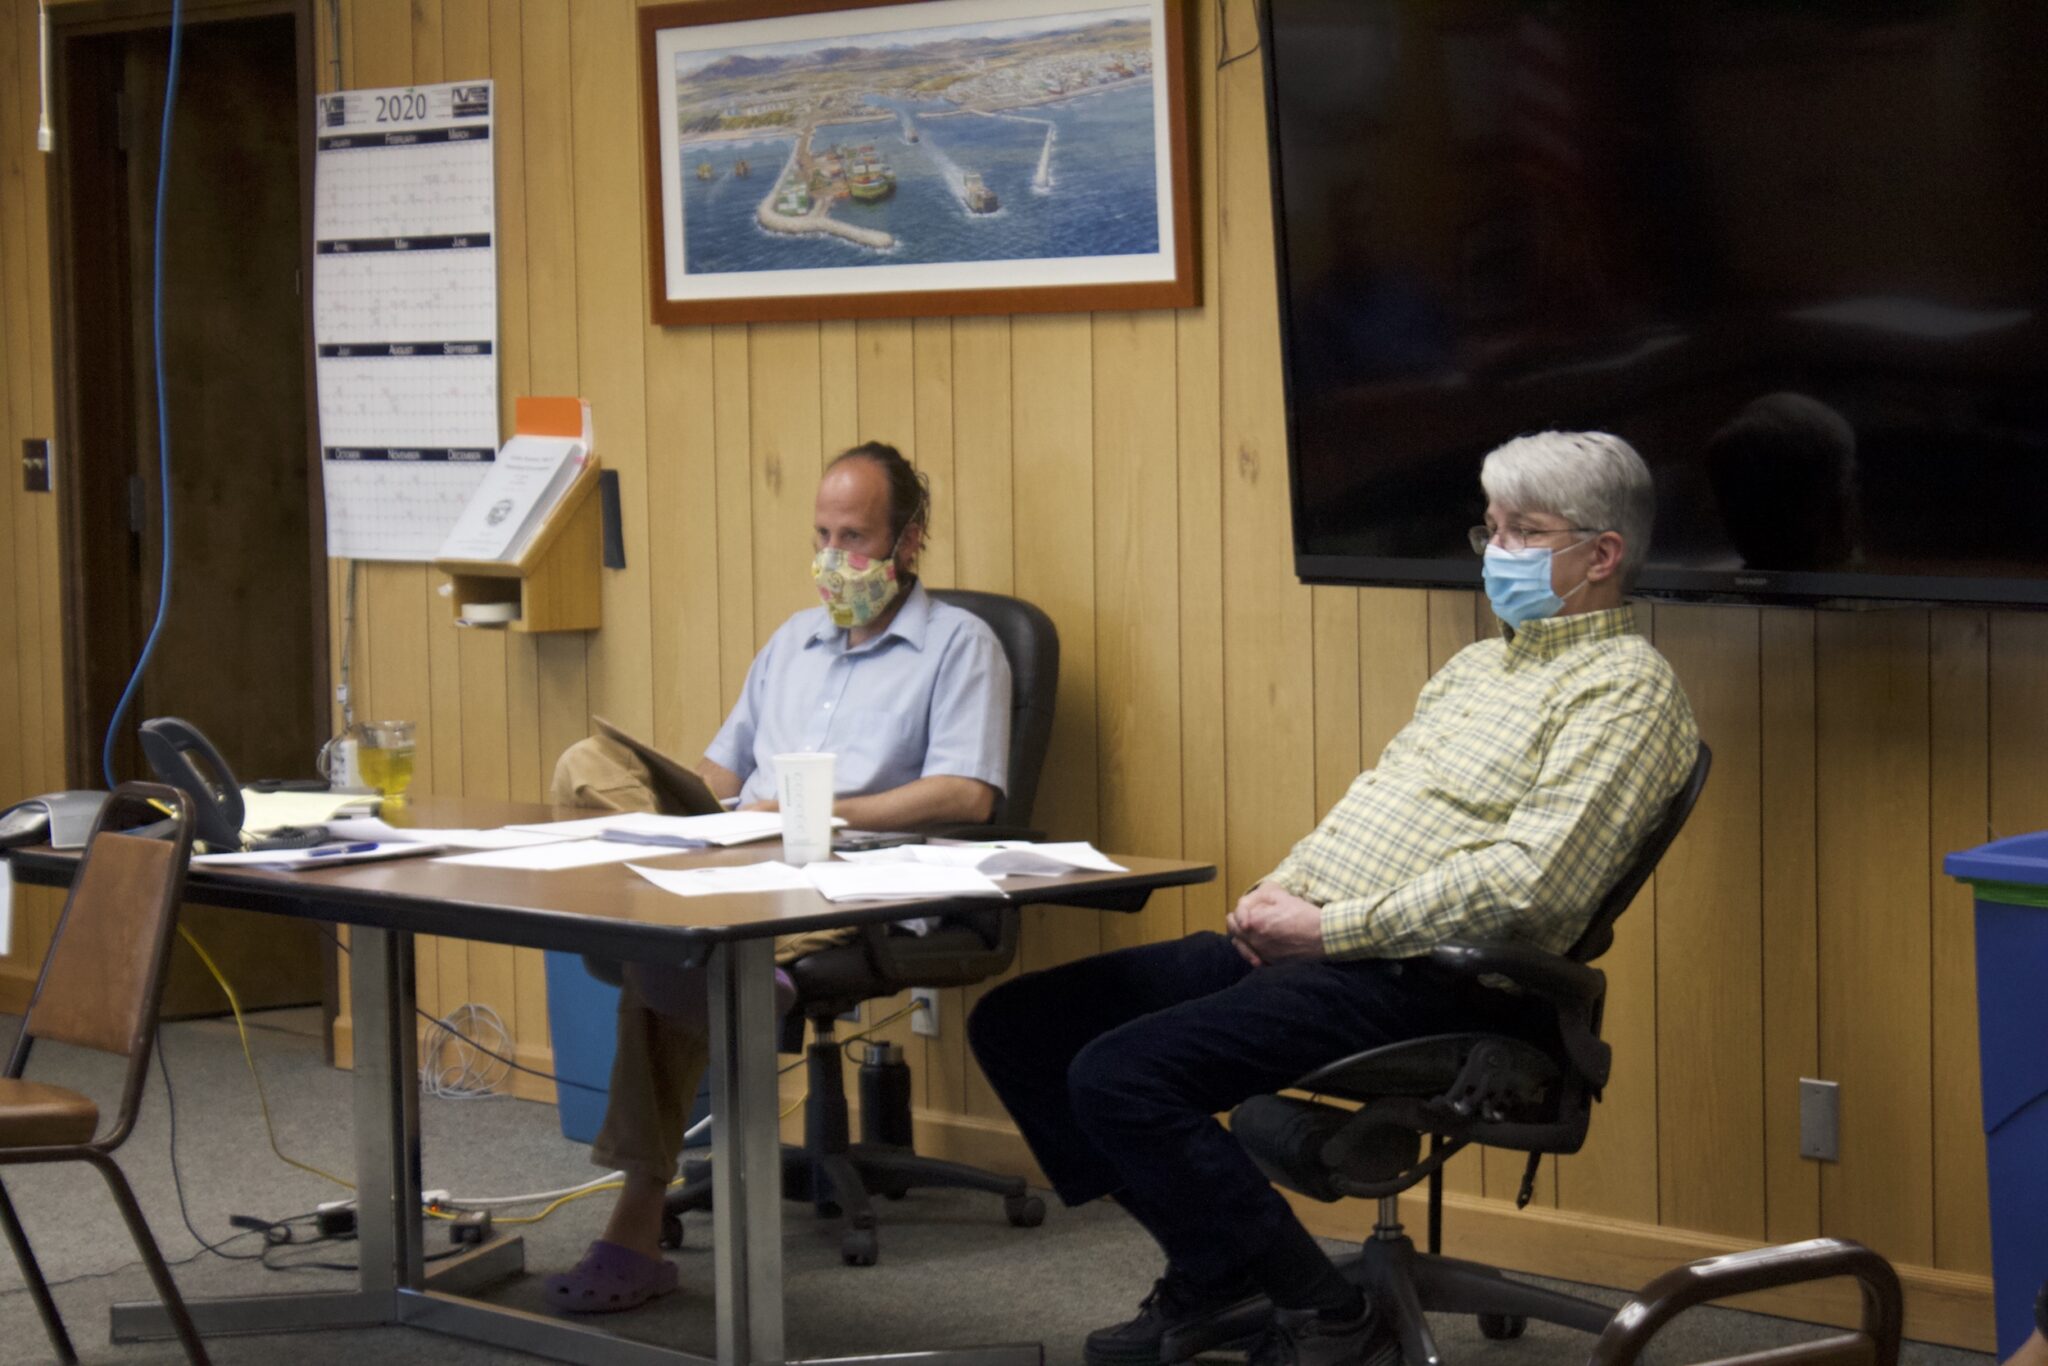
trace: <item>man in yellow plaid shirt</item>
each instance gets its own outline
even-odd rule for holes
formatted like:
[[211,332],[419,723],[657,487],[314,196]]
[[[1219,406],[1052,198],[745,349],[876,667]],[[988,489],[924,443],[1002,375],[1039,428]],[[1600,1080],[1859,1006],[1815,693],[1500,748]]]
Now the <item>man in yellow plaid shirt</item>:
[[1627,442],[1606,434],[1545,432],[1508,442],[1485,459],[1486,524],[1469,533],[1502,634],[1462,650],[1422,689],[1415,715],[1329,813],[1230,913],[1228,931],[1110,953],[1016,979],[988,993],[969,1022],[972,1047],[1058,1194],[1069,1205],[1112,1196],[1163,1246],[1168,1268],[1132,1320],[1091,1333],[1084,1352],[1090,1366],[1151,1366],[1170,1331],[1257,1290],[1276,1304],[1274,1321],[1251,1355],[1252,1366],[1328,1366],[1397,1358],[1398,1348],[1362,1292],[1345,1280],[1214,1115],[1344,1056],[1404,1039],[1462,1030],[1538,1031],[1547,1015],[1509,994],[1438,974],[1421,956],[1443,941],[1516,942],[1565,953],[1685,780],[1697,754],[1697,727],[1669,664],[1636,631],[1624,597],[1647,555],[1655,502],[1649,469]]

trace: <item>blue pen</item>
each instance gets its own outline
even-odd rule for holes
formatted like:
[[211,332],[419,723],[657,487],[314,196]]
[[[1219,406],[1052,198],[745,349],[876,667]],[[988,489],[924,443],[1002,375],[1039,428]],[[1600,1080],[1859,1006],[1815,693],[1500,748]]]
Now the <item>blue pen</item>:
[[340,845],[320,847],[307,851],[307,857],[322,857],[371,852],[376,850],[381,846],[376,842],[358,842]]

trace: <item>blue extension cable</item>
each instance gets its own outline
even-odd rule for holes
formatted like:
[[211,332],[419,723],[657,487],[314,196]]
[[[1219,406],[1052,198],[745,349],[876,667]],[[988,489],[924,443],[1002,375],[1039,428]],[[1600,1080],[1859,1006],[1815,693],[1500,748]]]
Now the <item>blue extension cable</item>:
[[153,356],[157,414],[162,522],[162,540],[158,603],[153,625],[109,723],[102,747],[102,770],[109,791],[118,784],[113,767],[114,744],[125,716],[132,704],[167,620],[173,559],[169,429],[164,367],[163,319],[165,215],[172,137],[182,49],[183,0],[173,0],[167,78],[161,130],[159,169],[154,210],[152,302]]

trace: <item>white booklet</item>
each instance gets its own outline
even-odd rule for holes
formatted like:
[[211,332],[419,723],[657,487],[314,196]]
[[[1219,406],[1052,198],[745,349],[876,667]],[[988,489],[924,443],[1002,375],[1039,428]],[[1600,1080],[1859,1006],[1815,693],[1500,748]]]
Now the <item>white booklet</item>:
[[568,437],[516,435],[504,444],[439,550],[437,559],[514,561],[581,470],[586,454],[583,442]]

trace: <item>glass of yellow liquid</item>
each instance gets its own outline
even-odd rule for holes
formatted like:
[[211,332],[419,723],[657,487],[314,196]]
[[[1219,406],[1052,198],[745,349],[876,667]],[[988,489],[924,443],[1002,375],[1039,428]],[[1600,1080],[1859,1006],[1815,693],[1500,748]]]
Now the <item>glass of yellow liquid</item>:
[[389,803],[402,803],[413,777],[415,762],[415,725],[412,721],[393,720],[369,723],[364,729],[364,736],[358,759],[361,776],[366,783],[376,788]]

